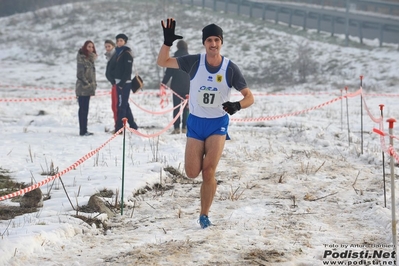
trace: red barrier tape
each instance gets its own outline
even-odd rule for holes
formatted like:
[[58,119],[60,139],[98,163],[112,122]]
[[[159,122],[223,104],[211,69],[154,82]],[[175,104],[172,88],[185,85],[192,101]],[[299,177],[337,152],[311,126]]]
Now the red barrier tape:
[[[12,85],[0,84],[0,87],[12,88],[17,89],[29,89],[40,90],[44,90],[48,91],[49,90],[63,92],[73,92],[74,90],[74,88],[49,88],[41,87],[23,86],[18,86]],[[137,94],[150,95],[157,95],[157,92],[144,92],[141,91],[136,93]],[[108,94],[110,94],[110,92],[105,93]]]
[[365,109],[368,114],[370,118],[373,122],[378,123],[382,122],[383,117],[382,119],[382,117],[378,118],[374,117],[371,113],[368,107],[364,97],[364,95],[362,92],[362,102],[364,103]]
[[[139,136],[150,138],[158,136],[168,130],[182,113],[189,100],[182,98],[183,102],[179,105],[171,109],[164,112],[153,112],[140,108],[141,109],[150,113],[161,114],[172,111],[176,108],[180,107],[180,111],[177,115],[165,128],[158,132],[153,134],[144,134],[136,130],[126,127],[126,126],[117,132],[108,140],[98,148],[88,153],[66,169],[38,183],[10,194],[0,197],[0,201],[12,198],[24,194],[44,185],[57,178],[74,169],[101,150],[106,145],[120,134],[125,129]],[[356,96],[362,94],[362,88],[361,88],[355,92],[347,94],[333,99],[329,101],[307,109],[286,114],[267,117],[256,118],[236,119],[231,119],[231,121],[239,121],[254,122],[272,120],[302,114],[328,105],[342,99]],[[371,114],[364,99],[363,99],[367,112],[373,121],[380,124],[380,129],[373,128],[373,132],[381,135],[381,142],[383,150],[395,158],[398,163],[399,161],[399,156],[391,145],[387,150],[386,148],[383,136],[387,136],[398,139],[398,137],[387,134],[383,132],[382,118],[374,118]],[[77,98],[75,96],[71,97],[48,98],[26,99],[0,99],[0,102],[21,101],[31,101],[62,100]],[[167,94],[165,88],[169,89],[174,93],[172,90],[162,83],[160,95],[161,99],[161,106],[163,109],[163,104],[164,98]],[[99,93],[99,95],[109,95],[110,91],[105,93]],[[139,106],[135,103],[136,106]]]
[[156,115],[160,115],[173,111],[175,109],[179,108],[183,103],[183,102],[176,106],[170,109],[162,111],[156,112],[145,109],[140,106],[132,100],[130,100],[131,102],[141,110],[148,113]]
[[290,113],[286,114],[279,115],[267,117],[253,118],[247,118],[243,119],[231,118],[230,121],[239,122],[254,122],[267,121],[274,120],[286,117],[291,116],[302,114],[308,112],[312,110],[318,109],[327,105],[332,104],[332,103],[345,98],[354,97],[361,94],[362,93],[362,89],[361,88],[354,93],[350,93],[336,98],[329,101],[307,109]]
[[374,128],[373,127],[373,132],[374,132],[382,136],[383,136],[387,135],[381,130]]
[[380,135],[381,137],[381,150],[391,156],[399,163],[399,156],[395,151],[393,146],[391,145],[390,144],[389,148],[386,148],[384,136],[388,136],[391,138],[399,139],[398,137],[394,136],[384,132],[383,129],[383,125],[381,121],[380,126],[381,129],[373,128],[373,132]]
[[183,101],[186,99],[182,97],[174,91],[169,87],[166,85],[162,83],[161,82],[161,87],[165,88],[169,90],[175,95]]
[[161,98],[160,103],[160,105],[162,109],[169,103],[169,99],[168,99],[166,91],[164,86],[160,86],[160,89],[159,94]]
[[133,129],[126,126],[122,128],[117,132],[109,139],[104,143],[96,149],[90,152],[81,158],[73,164],[67,168],[60,172],[40,182],[26,188],[20,190],[16,192],[0,197],[0,201],[12,198],[29,192],[48,183],[53,180],[60,177],[70,171],[74,169],[97,153],[122,132],[126,129],[131,132],[139,136],[150,138],[158,136],[162,134],[170,128],[174,123],[181,115],[184,110],[188,100],[184,100],[180,106],[180,111],[172,121],[164,129],[159,132],[152,134],[144,134],[138,131]]
[[0,102],[37,102],[48,101],[52,101],[71,100],[76,100],[76,96],[71,96],[67,97],[63,97],[39,98],[23,98],[25,99],[17,98],[11,98],[1,99],[0,97]]
[[46,184],[55,179],[60,177],[66,173],[74,169],[81,164],[94,155],[98,152],[112,140],[118,136],[120,132],[122,132],[123,128],[116,133],[108,140],[103,144],[101,146],[82,157],[80,159],[70,166],[62,171],[40,182],[26,188],[20,190],[16,192],[3,196],[0,197],[0,201],[1,201],[12,198],[17,196],[22,195],[31,191]]
[[[0,98],[0,102],[34,102],[51,101],[70,100],[76,100],[76,96],[70,96],[66,97],[56,97],[38,98]],[[110,92],[100,92],[95,95],[94,97],[104,96],[110,94]]]
[[49,88],[41,87],[23,86],[18,86],[12,85],[0,84],[0,87],[10,88],[19,89],[26,89],[43,90],[49,90],[65,92],[70,92],[74,89],[68,88]]
[[180,106],[180,110],[179,112],[174,118],[165,128],[160,131],[156,133],[150,134],[144,134],[134,129],[130,128],[128,128],[129,131],[139,136],[149,138],[156,137],[162,134],[172,127],[175,121],[180,117],[186,106],[188,102],[188,100],[184,100]]

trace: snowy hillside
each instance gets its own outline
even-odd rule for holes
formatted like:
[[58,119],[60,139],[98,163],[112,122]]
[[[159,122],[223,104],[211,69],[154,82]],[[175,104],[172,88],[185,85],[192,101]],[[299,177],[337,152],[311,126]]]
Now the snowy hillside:
[[[44,173],[53,165],[60,172],[68,169],[62,177],[41,187],[44,194],[51,196],[39,211],[0,221],[0,265],[147,265],[264,265],[268,266],[281,265],[311,266],[322,265],[393,265],[389,156],[385,154],[386,184],[383,183],[382,147],[381,138],[372,131],[380,125],[371,119],[380,116],[379,104],[385,104],[383,126],[387,132],[386,117],[399,118],[398,79],[399,55],[395,45],[379,48],[376,40],[367,40],[362,48],[355,42],[349,47],[342,46],[342,36],[334,38],[263,22],[240,18],[182,5],[173,5],[168,1],[93,1],[89,3],[69,4],[0,19],[0,127],[2,134],[0,145],[0,169],[6,169],[14,180],[25,183],[38,182],[50,177]],[[189,43],[189,53],[202,53],[201,28],[210,23],[216,23],[224,29],[224,44],[221,52],[240,66],[255,97],[255,104],[231,117],[229,133],[232,139],[227,142],[217,171],[218,189],[209,215],[214,226],[204,230],[198,224],[200,177],[190,181],[183,175],[185,135],[170,135],[172,101],[163,110],[156,94],[164,70],[156,66],[156,55],[163,41],[160,20],[173,16],[177,22],[177,31]],[[105,131],[113,126],[109,85],[104,77],[105,65],[103,42],[121,32],[129,36],[128,44],[134,49],[136,66],[145,83],[145,91],[131,96],[131,104],[141,136],[127,131],[124,188],[125,212],[109,219],[105,214],[77,212],[74,207],[86,205],[91,195],[106,190],[115,193],[105,200],[113,204],[119,201],[122,181],[122,136],[114,136]],[[78,134],[77,104],[73,93],[76,76],[76,53],[86,39],[94,40],[99,56],[96,65],[99,88],[90,103],[89,127],[95,135],[81,138]],[[360,76],[364,77],[363,95],[370,114],[363,103],[363,154],[361,150],[361,123]],[[3,206],[20,206],[17,202],[8,199],[0,202],[0,213]],[[83,222],[78,215],[101,221],[101,225]],[[351,94],[341,99],[346,87]],[[387,199],[385,208],[384,186]],[[178,172],[171,174],[171,168]]]

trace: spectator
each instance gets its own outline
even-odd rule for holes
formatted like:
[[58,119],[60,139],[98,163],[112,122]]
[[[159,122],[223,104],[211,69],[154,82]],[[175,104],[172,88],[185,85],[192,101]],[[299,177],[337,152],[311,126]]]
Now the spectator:
[[88,39],[84,44],[79,50],[77,54],[77,73],[76,90],[75,90],[79,105],[78,117],[79,117],[80,136],[89,136],[94,134],[87,131],[88,117],[89,109],[90,97],[95,95],[97,84],[96,85],[95,60],[97,59],[97,55],[94,43]]
[[137,130],[139,128],[135,122],[129,103],[129,99],[131,88],[131,80],[133,61],[133,55],[131,49],[125,45],[127,44],[128,38],[125,34],[121,33],[116,36],[116,43],[117,47],[115,48],[116,52],[115,77],[114,75],[117,88],[118,96],[118,116],[115,128],[115,133],[123,127],[122,119],[127,118],[130,127]]
[[[163,84],[167,84],[171,78],[170,88],[178,95],[173,94],[173,103],[174,107],[178,106],[182,102],[181,98],[186,99],[186,97],[189,93],[190,83],[190,79],[189,75],[185,72],[179,69],[167,68],[164,76],[162,82]],[[188,115],[188,104],[183,112],[182,120],[178,117],[174,124],[174,129],[172,132],[172,134],[186,133],[186,123]],[[177,50],[174,54],[174,57],[178,57],[188,55],[188,47],[186,41],[180,40],[177,44]],[[181,109],[177,108],[173,112],[173,119],[177,116]],[[180,129],[180,124],[182,124],[181,132]],[[176,96],[179,95],[180,97]]]
[[106,76],[107,80],[111,83],[112,87],[111,88],[111,108],[113,113],[114,123],[114,128],[115,128],[117,120],[118,106],[118,95],[114,75],[116,60],[115,47],[115,43],[111,40],[106,40],[104,44],[106,51],[105,56],[107,60],[106,72]]

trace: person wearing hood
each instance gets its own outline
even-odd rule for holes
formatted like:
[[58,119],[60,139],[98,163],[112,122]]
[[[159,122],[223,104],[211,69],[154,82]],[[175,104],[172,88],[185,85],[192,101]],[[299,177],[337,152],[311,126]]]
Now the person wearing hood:
[[[186,100],[186,96],[189,94],[190,82],[190,76],[185,72],[179,69],[171,68],[166,68],[165,74],[161,83],[166,85],[171,78],[170,88],[177,94],[173,94],[173,103],[174,107],[178,106],[182,102],[182,98]],[[188,113],[188,104],[183,112],[182,120],[178,117],[174,123],[174,129],[171,134],[187,133],[186,124]],[[186,42],[180,39],[177,44],[177,50],[174,54],[174,57],[178,57],[188,55],[188,46]],[[175,108],[173,112],[173,119],[177,116],[180,111],[179,108]],[[180,124],[182,124],[181,132],[180,129]]]
[[116,61],[114,75],[117,89],[118,97],[118,112],[117,119],[115,127],[115,133],[120,130],[123,126],[122,118],[127,118],[130,127],[136,130],[138,129],[138,127],[134,120],[134,119],[129,103],[129,99],[131,87],[131,81],[133,62],[133,57],[132,50],[128,47],[126,45],[128,38],[125,34],[121,33],[116,36],[116,43],[117,47],[115,49],[116,57]]
[[113,113],[114,123],[114,128],[115,126],[117,121],[118,103],[118,97],[115,79],[114,74],[116,62],[115,43],[111,40],[105,40],[104,45],[106,51],[105,56],[107,61],[106,72],[105,74],[107,79],[111,84],[112,85],[111,90],[111,108]]
[[88,39],[84,44],[79,50],[77,54],[77,76],[76,87],[75,91],[78,101],[79,105],[79,109],[78,113],[80,130],[79,135],[82,136],[89,136],[94,134],[87,130],[90,97],[95,95],[97,85],[96,81],[95,64],[95,60],[97,59],[97,55],[94,43]]

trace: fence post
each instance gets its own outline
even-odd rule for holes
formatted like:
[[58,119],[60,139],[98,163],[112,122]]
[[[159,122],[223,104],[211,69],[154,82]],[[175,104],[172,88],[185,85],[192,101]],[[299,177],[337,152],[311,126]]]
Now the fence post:
[[361,104],[360,102],[361,108],[360,112],[361,118],[361,154],[363,154],[363,90],[362,86],[363,86],[362,84],[363,76],[360,76],[360,86],[362,90],[362,92],[360,96],[360,98]]
[[343,129],[343,91],[344,90],[340,89],[341,95],[341,132]]
[[275,24],[278,24],[279,16],[280,7],[276,7],[275,20]]
[[348,46],[349,42],[349,1],[347,0],[345,0],[346,9],[345,16],[345,45]]
[[360,21],[357,22],[358,24],[359,40],[362,45],[363,43],[363,33],[362,29],[363,25],[362,27],[362,22]]
[[321,20],[322,16],[321,14],[318,14],[317,23],[317,33],[320,33],[321,24]]
[[[383,169],[382,167],[383,175],[383,182],[384,198],[384,206],[386,209],[386,190],[385,173],[385,155],[383,150],[382,153],[382,161]],[[381,104],[379,105],[380,109],[381,117],[381,122],[383,119],[383,110],[384,104]]]
[[307,21],[308,13],[306,10],[304,13],[303,30],[306,30],[307,25]]
[[396,263],[399,263],[397,260],[397,236],[396,219],[395,208],[396,210],[395,197],[395,170],[393,152],[391,149],[393,149],[393,126],[396,121],[394,118],[391,118],[386,121],[389,123],[390,146],[389,150],[390,156],[391,180],[391,202],[392,224],[392,232],[394,249],[395,253],[395,257]]
[[264,21],[266,19],[267,5],[266,3],[263,3],[263,7],[262,20]]
[[380,35],[379,42],[379,46],[382,47],[383,43],[383,35],[384,25],[381,25],[380,28]]
[[347,93],[348,95],[348,89],[349,88],[345,87],[346,94],[345,99],[346,97],[346,103],[347,119],[347,127],[348,137],[348,141],[349,147],[351,143],[350,132],[349,116],[348,100]]
[[228,12],[228,8],[229,0],[225,0],[225,9],[224,13],[227,14]]
[[293,11],[294,10],[290,9],[289,20],[288,25],[291,29],[292,24],[293,12]]
[[126,128],[127,118],[122,118],[123,124],[123,146],[122,163],[122,174],[121,197],[121,215],[123,215],[124,203],[124,182],[125,164],[125,142]]

